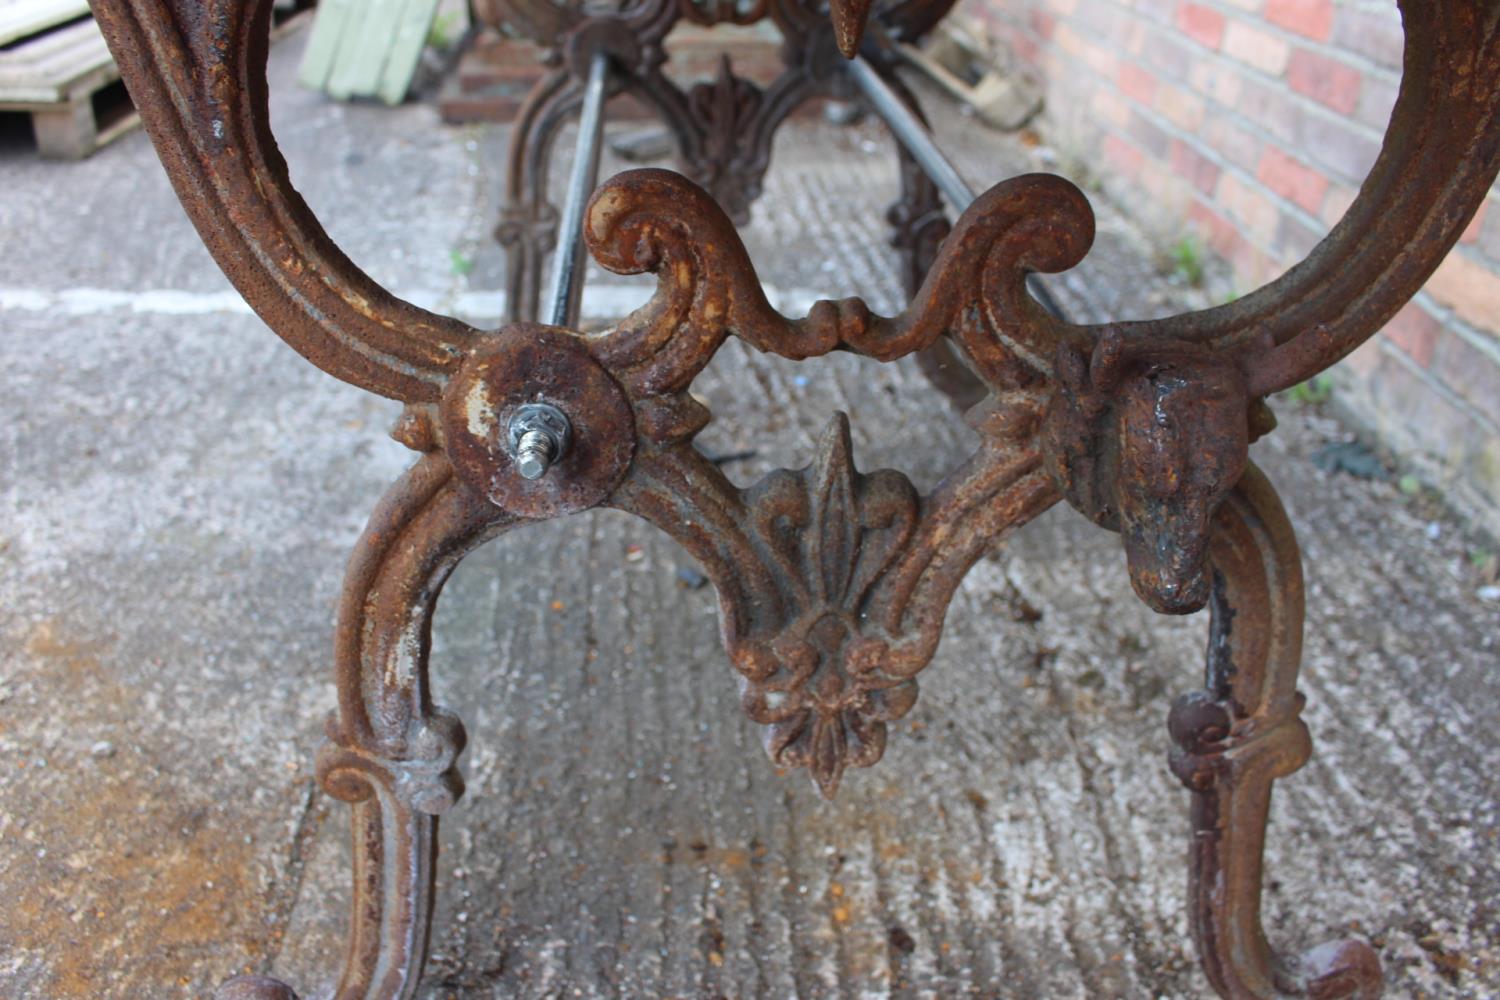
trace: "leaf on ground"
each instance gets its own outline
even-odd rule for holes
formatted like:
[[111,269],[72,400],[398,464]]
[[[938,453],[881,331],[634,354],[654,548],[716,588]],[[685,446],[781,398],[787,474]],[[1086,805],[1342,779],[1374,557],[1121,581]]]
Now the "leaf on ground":
[[1312,461],[1317,467],[1328,473],[1345,473],[1360,479],[1385,479],[1387,474],[1384,465],[1376,454],[1359,441],[1330,443],[1313,454]]

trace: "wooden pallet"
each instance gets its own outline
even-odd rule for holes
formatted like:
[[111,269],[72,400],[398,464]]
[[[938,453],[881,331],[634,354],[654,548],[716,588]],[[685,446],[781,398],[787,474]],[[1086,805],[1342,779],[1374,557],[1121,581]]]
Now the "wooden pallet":
[[119,71],[84,0],[15,0],[0,5],[0,111],[30,112],[39,151],[44,158],[80,159],[139,124],[133,108],[114,115],[101,115],[96,106],[96,95],[119,80]]
[[88,0],[0,0],[0,47],[8,46],[12,43],[89,14]]

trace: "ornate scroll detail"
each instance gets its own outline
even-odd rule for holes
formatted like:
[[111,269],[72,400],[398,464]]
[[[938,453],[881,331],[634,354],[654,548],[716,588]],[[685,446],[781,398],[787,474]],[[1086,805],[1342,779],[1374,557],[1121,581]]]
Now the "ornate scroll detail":
[[816,302],[805,318],[787,319],[770,307],[733,225],[704,192],[668,171],[646,169],[623,173],[599,188],[590,204],[584,234],[592,253],[602,265],[620,273],[657,272],[660,284],[652,299],[603,335],[594,350],[635,392],[654,394],[685,389],[731,333],[759,349],[798,360],[844,348],[888,362],[922,349],[946,335],[962,346],[991,391],[1002,393],[1038,384],[1037,363],[1016,334],[1039,308],[1024,289],[1027,272],[1064,270],[1079,262],[1093,240],[1093,216],[1086,199],[1071,182],[1049,175],[1028,175],[1003,182],[981,196],[955,225],[912,304],[895,318],[876,315],[858,298]]
[[846,766],[870,766],[880,758],[886,742],[886,722],[901,718],[916,700],[917,682],[888,671],[893,644],[881,621],[872,619],[872,593],[912,543],[919,510],[917,491],[903,475],[886,469],[866,477],[855,471],[847,418],[840,412],[824,433],[813,464],[800,472],[773,472],[752,491],[747,529],[752,546],[780,568],[790,601],[776,634],[731,644],[730,654],[742,676],[742,702],[749,717],[768,726],[766,749],[777,764],[807,767],[824,796],[833,796]]
[[[437,818],[464,793],[456,762],[466,740],[459,718],[431,703],[428,672],[431,620],[445,581],[466,553],[513,526],[518,519],[489,505],[463,485],[442,453],[428,452],[389,491],[373,513],[348,565],[335,642],[338,707],[327,723],[328,738],[317,759],[318,777],[329,794],[351,803],[355,865],[350,941],[337,995],[342,1000],[362,1000],[411,995],[424,962],[432,906]],[[409,408],[399,426],[405,438],[429,438],[432,421]],[[427,432],[410,433],[412,423],[428,423]]]
[[[654,299],[589,345],[631,397],[642,438],[635,464],[610,503],[648,518],[695,554],[719,589],[724,642],[742,679],[742,704],[752,719],[767,726],[766,749],[778,764],[807,767],[821,792],[832,796],[846,767],[872,765],[884,751],[887,722],[905,715],[917,696],[915,677],[934,655],[948,601],[967,570],[993,541],[1054,503],[1058,495],[1041,466],[1036,437],[1045,400],[979,304],[987,287],[1024,282],[1024,262],[1054,266],[1085,248],[1092,222],[1072,185],[1033,177],[1012,183],[959,222],[911,311],[896,318],[877,317],[858,299],[817,303],[805,318],[790,321],[769,307],[729,219],[700,189],[665,171],[639,170],[620,175],[597,191],[586,220],[586,237],[597,260],[617,272],[655,271],[659,284]],[[924,499],[899,472],[857,473],[845,418],[839,414],[824,435],[814,464],[798,472],[775,472],[747,491],[735,488],[690,445],[709,417],[686,390],[731,332],[761,349],[793,357],[816,356],[842,346],[891,359],[929,346],[946,333],[969,349],[997,395],[970,415],[984,442],[974,456]],[[1017,238],[1041,217],[1062,231],[1068,220],[1084,228],[1039,250]]]
[[747,490],[738,490],[690,444],[704,420],[687,397],[638,401],[638,423],[657,440],[643,441],[635,465],[610,505],[638,514],[673,536],[699,560],[719,592],[723,641],[741,680],[742,707],[753,720],[767,726],[765,748],[778,765],[806,767],[822,794],[832,797],[846,767],[873,765],[885,751],[886,723],[904,716],[918,695],[915,678],[936,651],[947,606],[962,577],[987,547],[1058,500],[1034,448],[1041,399],[1021,392],[993,408],[979,426],[988,436],[978,452],[925,499],[897,471],[856,472],[845,417],[839,413],[823,436],[814,463],[798,472],[776,471]]
[[349,803],[364,801],[381,789],[413,812],[435,817],[449,810],[464,794],[464,783],[456,763],[468,740],[461,720],[453,713],[434,707],[411,727],[404,752],[395,756],[380,753],[351,740],[335,716],[328,721],[328,740],[319,750],[315,768],[318,781],[331,796]]
[[[807,22],[815,16],[834,34],[840,53],[849,58],[858,50],[866,25],[872,16],[891,32],[911,42],[926,34],[951,8],[956,0],[904,0],[876,5],[870,0],[835,0],[824,13],[814,11],[815,4],[807,4]],[[475,0],[475,14],[480,21],[497,27],[506,26],[544,45],[551,45],[594,13],[582,5],[552,0]],[[729,24],[750,25],[768,16],[776,17],[782,28],[779,5],[783,0],[702,0],[647,0],[635,3],[622,3],[619,15],[640,22],[640,8],[672,9],[673,15],[701,25]]]

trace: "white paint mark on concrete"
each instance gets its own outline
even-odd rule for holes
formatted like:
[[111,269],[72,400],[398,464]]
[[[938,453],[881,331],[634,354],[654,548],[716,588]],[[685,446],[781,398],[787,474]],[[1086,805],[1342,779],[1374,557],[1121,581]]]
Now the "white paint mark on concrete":
[[84,287],[58,290],[0,288],[0,310],[37,311],[53,312],[70,316],[93,315],[117,311],[161,315],[199,315],[250,312],[250,308],[234,290],[209,293],[200,293],[167,289],[128,291]]
[[[94,315],[120,311],[138,314],[184,316],[250,313],[250,308],[232,288],[214,292],[195,292],[171,289],[155,289],[136,291],[93,288],[41,289],[0,287],[0,311],[50,312],[70,316]],[[506,294],[500,289],[472,289],[453,296],[440,290],[418,288],[400,291],[400,297],[424,309],[448,313],[471,322],[497,324],[505,313]],[[590,318],[623,316],[646,302],[652,289],[645,285],[595,284],[586,288],[585,315]],[[819,296],[810,289],[767,286],[764,290],[773,307],[790,316],[803,316]]]

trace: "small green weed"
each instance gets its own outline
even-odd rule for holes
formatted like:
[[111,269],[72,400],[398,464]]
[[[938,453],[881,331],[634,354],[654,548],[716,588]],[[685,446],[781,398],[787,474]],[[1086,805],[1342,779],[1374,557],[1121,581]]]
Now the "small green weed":
[[450,268],[453,274],[461,276],[466,276],[473,270],[474,260],[458,250],[450,250]]
[[1196,288],[1202,284],[1204,277],[1204,251],[1199,241],[1191,236],[1185,236],[1172,247],[1169,256],[1173,266],[1173,274],[1191,286]]
[[1327,402],[1331,397],[1333,390],[1333,380],[1327,373],[1317,375],[1310,379],[1291,388],[1288,394],[1294,402],[1304,405],[1317,405]]
[[451,47],[454,40],[453,30],[457,26],[460,15],[456,10],[436,15],[429,31],[426,42],[429,47],[440,50],[445,50]]

